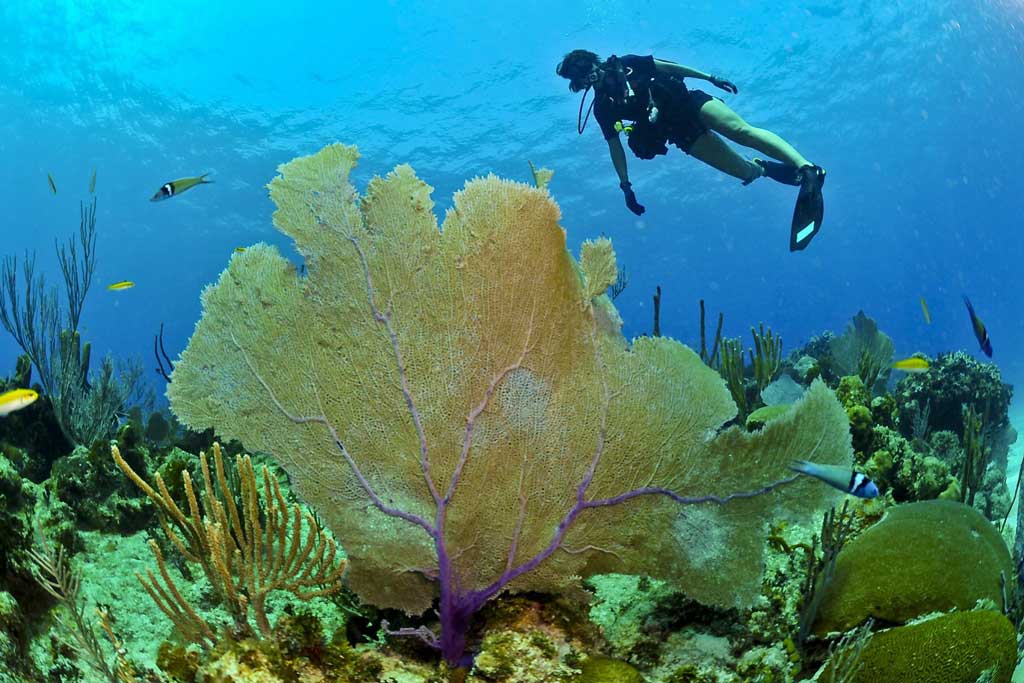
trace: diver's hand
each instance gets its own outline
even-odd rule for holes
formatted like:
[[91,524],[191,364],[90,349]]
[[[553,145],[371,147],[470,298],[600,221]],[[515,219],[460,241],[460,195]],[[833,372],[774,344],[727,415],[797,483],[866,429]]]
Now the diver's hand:
[[626,181],[619,184],[624,194],[626,204],[630,211],[639,216],[645,212],[645,207],[638,203],[630,182]]
[[717,87],[733,94],[737,94],[738,90],[737,86],[731,82],[715,75],[710,75],[708,81]]

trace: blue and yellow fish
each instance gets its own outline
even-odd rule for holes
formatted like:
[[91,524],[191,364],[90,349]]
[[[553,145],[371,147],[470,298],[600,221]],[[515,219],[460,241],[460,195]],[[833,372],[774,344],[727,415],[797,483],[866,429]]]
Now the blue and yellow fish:
[[870,499],[879,496],[879,491],[875,483],[865,474],[846,468],[835,466],[819,464],[803,460],[796,460],[790,466],[791,470],[817,479],[845,493],[861,498]]
[[214,181],[206,180],[207,173],[200,176],[184,178],[165,183],[153,196],[150,201],[154,202],[168,199],[201,184],[209,184]]

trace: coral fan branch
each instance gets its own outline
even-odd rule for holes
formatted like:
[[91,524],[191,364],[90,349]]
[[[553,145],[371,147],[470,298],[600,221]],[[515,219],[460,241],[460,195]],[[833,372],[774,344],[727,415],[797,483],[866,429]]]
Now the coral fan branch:
[[421,466],[427,486],[436,505],[441,506],[442,501],[430,471],[428,453],[428,444],[420,413],[417,408],[409,386],[406,368],[396,332],[391,322],[391,311],[381,312],[375,303],[375,291],[368,262],[365,253],[354,236],[350,236],[349,240],[353,245],[359,257],[366,282],[368,304],[375,320],[384,325],[390,340],[396,364],[403,396],[415,427],[420,444]]
[[375,507],[386,515],[404,520],[422,528],[433,538],[437,538],[437,531],[426,519],[415,514],[406,512],[386,504],[373,487],[349,452],[336,429],[324,415],[314,416],[304,416],[293,414],[284,407],[273,390],[255,367],[232,333],[231,339],[254,376],[267,393],[276,409],[289,420],[296,424],[306,424],[315,423],[322,424],[328,431],[334,443],[351,469],[359,484]]
[[402,628],[394,630],[390,629],[388,621],[385,620],[381,622],[381,627],[385,634],[389,636],[402,637],[413,637],[418,639],[431,648],[437,650],[442,649],[437,635],[425,626],[421,626],[416,628]]
[[443,502],[446,506],[451,501],[470,452],[473,432],[477,418],[486,410],[495,391],[510,373],[522,367],[526,356],[533,348],[530,342],[532,334],[536,309],[535,306],[531,312],[530,322],[526,330],[526,342],[517,360],[493,377],[481,400],[470,412],[467,418],[463,441],[463,446]]

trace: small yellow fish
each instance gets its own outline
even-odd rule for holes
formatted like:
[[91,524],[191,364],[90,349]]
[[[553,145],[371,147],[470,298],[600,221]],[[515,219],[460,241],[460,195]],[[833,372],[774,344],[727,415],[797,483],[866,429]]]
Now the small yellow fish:
[[16,389],[3,393],[0,397],[0,416],[4,416],[28,406],[35,402],[39,396],[36,391],[29,389]]
[[124,281],[117,282],[108,286],[107,289],[111,291],[119,291],[129,289],[135,286],[135,281],[126,280]]
[[918,357],[910,357],[896,362],[892,367],[898,370],[913,374],[920,374],[929,370],[929,363],[926,359]]
[[196,186],[202,184],[209,184],[214,181],[206,180],[207,173],[197,177],[183,178],[166,183],[152,196],[150,201],[156,202],[168,199]]
[[53,194],[56,195],[57,193],[57,189],[54,181],[51,174],[49,172],[47,175],[49,186]]
[[91,178],[89,186],[89,190],[90,194],[95,194],[96,176],[97,174],[96,169],[94,169]]
[[922,296],[920,299],[920,303],[924,319],[927,325],[931,325],[931,317],[930,312],[927,305],[924,297]]
[[243,253],[245,252],[247,248],[243,247],[239,246],[241,247],[236,247],[234,250],[235,253]]

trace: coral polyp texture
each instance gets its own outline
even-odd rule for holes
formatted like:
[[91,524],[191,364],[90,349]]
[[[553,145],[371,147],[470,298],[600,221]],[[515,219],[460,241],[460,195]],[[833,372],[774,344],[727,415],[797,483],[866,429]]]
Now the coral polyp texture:
[[215,427],[220,435],[271,455],[288,471],[296,491],[334,532],[350,558],[350,584],[365,602],[419,614],[439,598],[441,636],[419,630],[450,662],[461,661],[470,618],[485,602],[506,589],[556,592],[600,571],[638,572],[673,581],[704,603],[731,607],[749,604],[759,592],[766,519],[808,514],[833,502],[836,493],[821,484],[788,478],[785,466],[794,455],[834,465],[851,462],[848,419],[829,389],[817,382],[789,412],[751,435],[736,426],[719,431],[738,412],[721,378],[687,347],[668,338],[641,338],[627,345],[604,290],[616,277],[610,243],[587,246],[582,267],[568,253],[557,206],[546,190],[490,177],[468,181],[438,227],[429,188],[407,165],[371,182],[361,198],[348,180],[359,153],[337,143],[281,166],[270,187],[276,227],[291,237],[309,267],[305,278],[275,248],[261,244],[234,255],[228,268],[203,294],[204,314],[176,368],[168,391],[174,413],[193,428]]

